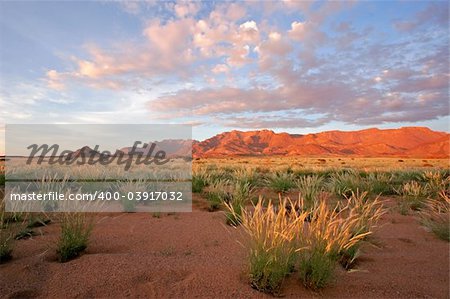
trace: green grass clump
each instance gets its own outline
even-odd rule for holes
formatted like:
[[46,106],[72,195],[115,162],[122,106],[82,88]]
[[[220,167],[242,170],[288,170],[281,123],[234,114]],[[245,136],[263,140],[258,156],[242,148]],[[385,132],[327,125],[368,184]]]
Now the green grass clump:
[[351,196],[352,192],[356,192],[358,190],[368,190],[367,182],[355,171],[350,170],[345,172],[337,172],[332,175],[331,176],[328,183],[328,187],[329,191],[337,196],[342,197],[347,197]]
[[319,289],[324,287],[332,280],[334,272],[336,265],[335,261],[330,254],[326,253],[324,248],[321,249],[315,248],[312,250],[305,250],[299,253],[299,275],[305,286],[314,289]]
[[375,195],[392,195],[396,194],[394,189],[392,186],[392,177],[389,173],[377,172],[370,172],[365,179],[367,183],[367,187],[370,192],[371,193]]
[[228,180],[217,180],[209,184],[208,190],[206,196],[208,203],[208,210],[211,212],[218,210],[219,210],[222,205],[223,202],[227,202],[230,201],[231,193],[227,192],[228,186]]
[[0,229],[0,264],[1,264],[8,261],[12,258],[14,235],[10,228],[7,226],[2,226]]
[[251,187],[257,186],[259,182],[259,178],[255,169],[256,168],[246,167],[242,167],[234,170],[233,177],[235,181],[241,183],[239,184],[244,185],[248,184]]
[[436,171],[425,171],[422,175],[422,179],[424,180],[425,184],[425,189],[427,193],[428,196],[431,197],[435,198],[439,196],[440,192],[443,190],[450,190],[450,178],[445,176],[446,175],[442,172]]
[[296,183],[300,193],[300,195],[304,202],[304,206],[303,209],[313,209],[316,204],[316,200],[319,194],[322,190],[324,181],[323,178],[317,175],[306,175],[308,176],[303,176],[299,178],[299,179]]
[[401,195],[401,200],[399,204],[400,212],[402,214],[407,214],[411,211],[418,211],[424,206],[426,197],[428,193],[426,185],[421,184],[417,181],[410,181],[403,184],[400,188],[396,189],[397,194]]
[[0,199],[0,264],[8,261],[12,259],[12,255],[14,244],[15,238],[18,233],[24,229],[25,225],[24,225],[26,218],[27,214],[22,212],[18,213],[8,212],[5,211],[5,203],[4,199]]
[[201,176],[195,175],[193,175],[192,178],[192,192],[197,193],[201,193],[203,190],[207,185],[207,180]]
[[89,239],[94,225],[93,219],[88,214],[81,212],[68,212],[63,214],[61,225],[61,231],[57,247],[58,258],[60,262],[66,262],[78,256],[87,248]]
[[202,168],[197,167],[193,169],[192,180],[192,192],[197,193],[201,193],[206,186],[208,186],[208,181],[209,183],[210,177],[207,171],[203,168]]
[[245,206],[249,200],[252,189],[250,182],[246,181],[237,181],[234,186],[229,202],[224,203],[230,206],[228,211],[226,213],[226,223],[229,225],[236,226],[240,224],[241,222],[242,211]]
[[275,172],[268,176],[266,180],[266,184],[272,189],[276,192],[281,193],[285,193],[291,189],[295,186],[295,177],[292,173],[282,172]]
[[450,199],[448,195],[444,190],[439,193],[439,198],[435,199],[428,199],[420,213],[421,219],[422,224],[428,228],[439,238],[448,242],[450,241]]

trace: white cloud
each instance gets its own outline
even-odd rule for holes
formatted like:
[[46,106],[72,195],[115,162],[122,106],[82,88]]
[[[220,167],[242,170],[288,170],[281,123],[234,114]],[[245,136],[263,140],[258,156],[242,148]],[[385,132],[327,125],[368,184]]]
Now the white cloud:
[[216,74],[223,73],[227,73],[229,71],[229,67],[227,65],[223,64],[219,64],[215,66],[212,70],[212,72]]

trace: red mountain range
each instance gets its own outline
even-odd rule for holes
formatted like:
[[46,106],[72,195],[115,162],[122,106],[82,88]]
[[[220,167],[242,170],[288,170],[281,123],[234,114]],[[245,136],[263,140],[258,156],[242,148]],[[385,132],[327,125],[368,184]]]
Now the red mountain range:
[[424,127],[406,127],[398,129],[369,129],[357,131],[332,131],[303,135],[283,133],[276,133],[270,130],[250,131],[246,132],[238,131],[225,132],[200,142],[194,141],[192,145],[193,157],[257,156],[277,155],[286,156],[348,156],[381,157],[387,156],[398,157],[439,158],[450,158],[450,133],[437,132]]

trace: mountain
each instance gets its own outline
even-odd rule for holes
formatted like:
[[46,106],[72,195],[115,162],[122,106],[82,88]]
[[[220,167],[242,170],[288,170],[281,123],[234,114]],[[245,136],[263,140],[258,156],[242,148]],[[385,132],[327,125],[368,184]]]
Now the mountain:
[[[147,142],[148,146],[144,148],[140,147],[136,148],[135,153],[143,153],[144,156],[148,155],[151,149],[151,144],[154,143],[155,147],[150,155],[154,156],[154,154],[160,150],[163,150],[166,154],[167,157],[179,157],[190,156],[191,147],[193,142],[192,140],[184,140],[178,139],[174,140],[170,139],[166,140],[151,142]],[[132,147],[125,147],[119,150],[127,154],[131,153]],[[143,146],[143,144],[140,145]]]
[[87,158],[92,157],[96,157],[101,155],[99,152],[93,149],[92,150],[89,146],[85,146],[73,152],[72,152],[67,155],[67,159],[72,159],[80,157],[83,157]]
[[270,130],[250,131],[246,132],[238,131],[225,132],[200,142],[192,142],[193,157],[257,156],[277,155],[294,156],[348,156],[381,157],[385,156],[400,157],[435,158],[450,158],[450,134],[443,132],[436,132],[424,127],[406,127],[398,129],[387,129],[383,130],[375,128],[357,131],[332,131],[303,135],[283,133],[276,133]]

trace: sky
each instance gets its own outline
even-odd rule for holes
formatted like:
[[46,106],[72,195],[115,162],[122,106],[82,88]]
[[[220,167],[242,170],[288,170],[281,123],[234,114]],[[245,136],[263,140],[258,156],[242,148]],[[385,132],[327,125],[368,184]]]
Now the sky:
[[[172,2],[48,1],[0,1],[0,133],[4,134],[4,124],[191,124],[194,139],[203,140],[223,131],[269,129],[279,132],[306,133],[330,130],[357,130],[371,127],[392,128],[407,126],[426,126],[439,131],[449,131],[449,3],[426,1],[331,1]],[[0,137],[0,152],[4,152],[4,139]]]

